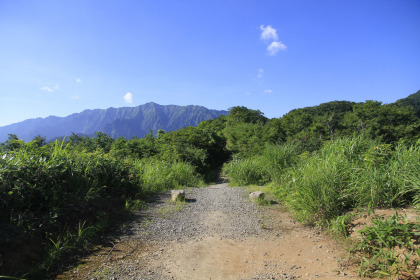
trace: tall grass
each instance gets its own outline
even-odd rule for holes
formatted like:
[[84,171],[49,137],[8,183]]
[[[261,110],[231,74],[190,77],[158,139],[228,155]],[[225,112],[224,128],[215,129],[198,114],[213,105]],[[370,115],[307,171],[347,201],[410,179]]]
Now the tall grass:
[[283,185],[277,186],[278,192],[300,220],[308,223],[329,220],[334,218],[349,210],[359,207],[398,207],[418,201],[418,189],[420,161],[420,150],[418,145],[409,147],[400,142],[393,150],[390,146],[366,139],[357,137],[338,140],[334,142],[327,143],[318,151],[306,160],[294,166],[283,175]]
[[334,219],[349,210],[359,207],[397,207],[419,202],[420,168],[420,141],[415,145],[407,146],[403,143],[399,143],[394,147],[388,144],[382,144],[378,141],[359,136],[338,139],[333,142],[325,142],[321,149],[311,154],[307,152],[300,154],[297,146],[291,142],[281,145],[267,145],[261,156],[247,159],[236,159],[224,165],[223,171],[235,185],[264,184],[270,183],[275,194],[286,203],[299,220],[306,223],[312,223]]
[[399,185],[399,191],[396,197],[397,202],[407,203],[414,202],[412,203],[420,207],[420,138],[416,144],[408,147],[402,143],[396,147],[390,167],[392,170],[392,175],[397,175],[392,177]]
[[253,184],[258,185],[262,185],[268,183],[270,180],[270,175],[266,166],[260,157],[255,157],[253,158],[235,159],[225,164],[222,169],[222,173],[229,178],[231,186],[232,185],[240,186]]
[[295,165],[300,159],[298,156],[299,152],[299,148],[297,142],[286,142],[286,143],[279,145],[270,144],[266,145],[261,158],[262,163],[269,174],[270,181],[278,181],[280,178],[283,171],[291,166]]
[[[42,271],[47,272],[56,262],[57,258],[62,258],[66,252],[84,244],[84,239],[88,239],[106,228],[107,221],[114,215],[124,208],[127,200],[135,200],[142,199],[146,195],[168,189],[184,186],[197,186],[203,183],[201,178],[190,164],[181,162],[165,162],[159,161],[143,162],[130,160],[122,161],[100,152],[89,153],[72,150],[70,146],[65,146],[63,142],[57,142],[53,146],[41,149],[24,149],[0,155],[0,220],[9,222],[11,231],[17,233],[15,237],[26,242],[9,243],[10,249],[19,249],[15,246],[23,246],[27,243],[41,245],[43,252],[39,257],[42,261],[38,265],[37,272],[30,277],[43,278],[44,274],[36,274]],[[0,273],[12,274],[14,269],[11,265],[6,264],[0,268]],[[6,267],[11,271],[2,271]]]
[[160,192],[165,190],[183,187],[196,187],[204,185],[204,183],[202,179],[191,164],[183,162],[168,162],[156,160],[138,160],[133,162],[133,169],[136,173],[142,186],[142,192],[149,193],[153,193]]
[[251,158],[239,159],[234,159],[223,166],[222,172],[229,178],[232,185],[250,185],[254,184],[259,185],[263,185],[275,180],[279,179],[279,171],[288,167],[296,163],[298,159],[297,157],[298,149],[297,144],[290,142],[282,145],[267,144],[261,156]]

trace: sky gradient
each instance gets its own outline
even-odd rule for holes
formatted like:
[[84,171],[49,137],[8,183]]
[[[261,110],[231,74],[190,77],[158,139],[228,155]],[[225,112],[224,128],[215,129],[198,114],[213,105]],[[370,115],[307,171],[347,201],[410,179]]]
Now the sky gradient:
[[171,1],[149,0],[134,1],[76,0],[39,0],[35,1],[11,0],[0,0],[0,126],[38,117],[63,116],[91,109],[140,105],[151,101],[163,105],[201,105],[211,109],[227,109],[233,106],[244,106],[262,111],[269,118],[280,117],[291,110],[335,100],[361,101],[374,100],[390,103],[420,90],[420,0],[345,0],[335,1],[291,0],[263,1],[233,0]]

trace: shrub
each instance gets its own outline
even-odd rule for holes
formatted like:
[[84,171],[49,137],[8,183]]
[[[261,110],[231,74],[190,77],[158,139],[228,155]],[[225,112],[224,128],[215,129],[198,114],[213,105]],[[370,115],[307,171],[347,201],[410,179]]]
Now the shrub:
[[148,193],[152,193],[159,192],[170,189],[178,188],[182,186],[189,187],[197,187],[204,184],[202,179],[191,164],[183,162],[170,162],[155,160],[138,160],[133,162],[133,171],[138,175],[143,187],[141,192]]
[[381,277],[386,276],[396,277],[404,275],[416,278],[416,270],[420,263],[419,259],[420,255],[420,249],[418,249],[420,230],[420,224],[410,223],[403,217],[397,213],[388,219],[378,218],[373,220],[373,225],[365,228],[359,231],[361,236],[354,246],[352,252],[357,255],[360,262],[360,274],[363,276],[377,276]]
[[235,159],[223,165],[222,173],[229,178],[232,185],[240,185],[242,186],[255,184],[256,185],[264,185],[270,181],[270,176],[265,164],[259,156],[255,158]]

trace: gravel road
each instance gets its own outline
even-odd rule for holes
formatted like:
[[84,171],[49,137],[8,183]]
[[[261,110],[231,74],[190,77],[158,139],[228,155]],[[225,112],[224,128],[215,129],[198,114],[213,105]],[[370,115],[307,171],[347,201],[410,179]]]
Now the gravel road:
[[147,279],[240,279],[244,280],[259,279],[322,279],[326,280],[351,277],[353,279],[359,279],[355,274],[343,268],[338,260],[340,256],[335,243],[328,238],[324,238],[318,231],[302,226],[278,205],[270,206],[259,206],[249,201],[247,188],[230,188],[225,182],[207,187],[186,189],[186,203],[173,203],[170,199],[170,191],[158,196],[156,200],[149,203],[147,208],[138,212],[133,222],[122,230],[120,234],[114,238],[111,246],[104,246],[82,261],[76,267],[65,272],[55,279],[122,280]]
[[249,202],[247,198],[247,194],[245,190],[241,188],[232,188],[225,183],[203,188],[188,189],[186,192],[186,204],[179,206],[180,210],[175,210],[176,206],[168,207],[167,203],[170,199],[169,193],[162,195],[157,203],[152,203],[150,209],[146,212],[146,216],[152,218],[150,223],[146,223],[146,226],[134,225],[133,230],[137,236],[143,236],[144,240],[155,241],[178,241],[217,236],[217,237],[233,239],[242,239],[250,235],[258,235],[264,233],[260,223],[261,221],[262,209],[256,205]]

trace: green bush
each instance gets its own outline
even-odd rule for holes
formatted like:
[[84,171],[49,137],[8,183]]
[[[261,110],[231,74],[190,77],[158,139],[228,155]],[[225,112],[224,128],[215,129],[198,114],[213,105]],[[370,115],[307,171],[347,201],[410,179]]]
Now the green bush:
[[252,185],[264,185],[270,181],[270,175],[268,170],[261,157],[253,158],[235,159],[223,165],[222,173],[229,178],[231,184],[239,186]]
[[191,164],[183,162],[170,162],[155,160],[138,160],[133,162],[133,170],[139,177],[142,187],[143,185],[142,192],[149,193],[153,193],[160,192],[165,190],[183,187],[198,187],[203,185],[204,183],[200,175],[195,170]]
[[420,262],[418,259],[420,255],[420,250],[415,246],[419,244],[420,230],[420,224],[410,223],[403,217],[397,213],[388,219],[380,218],[372,220],[373,224],[359,231],[361,235],[359,239],[354,245],[352,252],[357,256],[360,261],[360,274],[363,276],[383,277],[384,276],[397,277],[401,275],[409,276],[416,278],[415,273]]
[[286,169],[293,165],[297,163],[300,159],[298,155],[298,145],[294,142],[289,142],[279,145],[267,144],[263,152],[261,160],[269,174],[270,181],[278,181]]
[[[385,153],[382,145],[373,145],[364,155],[364,164],[359,164],[354,170],[348,192],[354,199],[356,204],[361,206],[382,207],[400,207],[418,201],[419,195],[419,179],[418,175],[420,170],[420,145],[413,145],[409,147],[400,142],[392,151],[388,147]],[[371,156],[373,150],[375,155]]]
[[[39,246],[43,251],[36,269],[29,275],[33,278],[44,278],[46,273],[57,263],[57,259],[62,258],[73,249],[82,247],[95,235],[105,230],[110,219],[125,209],[128,201],[138,201],[148,195],[165,190],[183,186],[190,187],[199,186],[203,184],[200,176],[190,164],[181,162],[150,161],[118,160],[102,151],[86,152],[76,149],[62,141],[46,147],[37,148],[32,146],[0,155],[0,219],[9,221],[11,231],[16,233],[15,238]],[[9,271],[5,271],[9,274],[14,271],[12,266]]]
[[318,220],[327,219],[337,216],[348,207],[348,201],[346,195],[345,189],[349,181],[351,166],[342,153],[341,154],[336,151],[328,151],[324,150],[321,154],[316,154],[301,164],[293,168],[290,180],[286,186],[288,193],[286,199],[287,203],[295,213],[298,219],[307,223],[312,223]]
[[359,207],[400,207],[410,204],[419,202],[420,148],[418,144],[408,147],[402,143],[398,144],[395,148],[387,144],[380,144],[376,141],[366,139],[362,137],[352,137],[325,143],[321,149],[310,156],[307,155],[291,167],[285,170],[276,180],[275,193],[289,205],[299,220],[309,223],[320,221],[326,221],[336,218],[346,211]]

